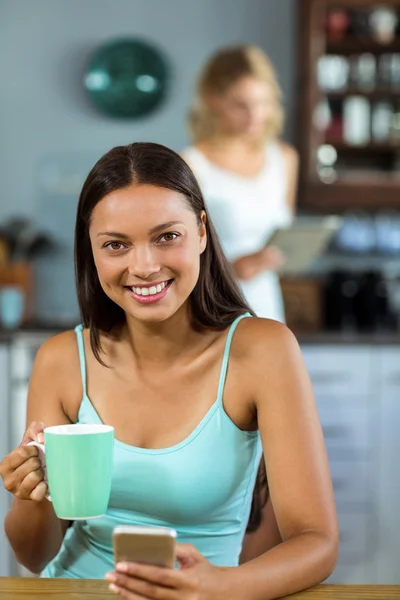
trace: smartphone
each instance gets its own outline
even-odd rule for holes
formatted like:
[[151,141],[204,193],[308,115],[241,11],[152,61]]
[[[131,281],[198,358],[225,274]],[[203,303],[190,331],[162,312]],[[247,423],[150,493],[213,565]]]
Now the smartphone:
[[137,562],[150,564],[163,567],[174,568],[175,564],[175,548],[177,533],[173,528],[161,527],[125,526],[117,526],[113,531],[113,542],[115,565],[119,562]]

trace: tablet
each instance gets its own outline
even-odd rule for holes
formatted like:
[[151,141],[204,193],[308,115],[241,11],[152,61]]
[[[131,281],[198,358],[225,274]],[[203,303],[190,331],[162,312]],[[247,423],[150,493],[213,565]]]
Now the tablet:
[[318,217],[320,216],[298,216],[289,228],[282,228],[275,231],[268,240],[266,245],[276,247],[281,251],[285,258],[285,262],[279,270],[279,274],[294,274],[305,270],[310,267],[312,262],[322,253],[333,236],[338,230],[341,224],[341,218],[336,216]]

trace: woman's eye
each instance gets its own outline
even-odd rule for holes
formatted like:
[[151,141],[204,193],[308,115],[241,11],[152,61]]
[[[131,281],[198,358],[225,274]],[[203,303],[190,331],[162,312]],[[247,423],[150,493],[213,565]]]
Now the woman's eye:
[[176,233],[170,232],[167,233],[163,234],[159,239],[160,242],[165,243],[170,243],[172,242],[180,236]]
[[125,247],[121,242],[113,241],[105,244],[105,247],[115,251],[122,249],[124,247]]

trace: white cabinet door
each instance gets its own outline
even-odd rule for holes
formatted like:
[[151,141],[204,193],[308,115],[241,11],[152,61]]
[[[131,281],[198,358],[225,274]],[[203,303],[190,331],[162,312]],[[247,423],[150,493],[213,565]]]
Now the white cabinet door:
[[[0,344],[0,398],[1,408],[0,431],[0,461],[9,451],[8,435],[9,425],[9,406],[10,402],[9,369],[9,350],[7,344]],[[1,481],[0,486],[0,518],[1,522],[0,537],[0,576],[9,576],[11,567],[11,552],[3,528],[4,518],[8,510],[10,503],[10,496],[5,490]]]
[[380,356],[382,377],[380,421],[379,425],[380,443],[380,468],[377,483],[380,498],[379,507],[379,583],[386,584],[400,584],[400,444],[400,348],[394,347],[382,347]]
[[367,346],[329,345],[306,345],[301,349],[312,382],[329,460],[337,507],[341,539],[338,566],[330,581],[337,583],[376,583],[376,558],[378,547],[376,536],[370,536],[371,529],[375,532],[377,517],[376,495],[373,488],[377,464],[377,460],[372,450],[376,444],[371,433],[373,421],[376,416],[376,404],[377,374],[374,350]]
[[302,347],[302,354],[313,384],[313,388],[316,395],[323,403],[325,395],[339,399],[354,404],[353,398],[364,399],[369,393],[371,374],[371,348],[367,346],[351,346],[339,345],[307,345]]

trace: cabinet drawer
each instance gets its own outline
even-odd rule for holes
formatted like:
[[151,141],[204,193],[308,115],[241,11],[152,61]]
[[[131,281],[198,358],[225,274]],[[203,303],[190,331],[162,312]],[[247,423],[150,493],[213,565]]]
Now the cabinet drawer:
[[377,576],[375,565],[367,561],[356,565],[352,564],[348,565],[344,560],[343,563],[339,561],[336,568],[332,575],[323,583],[327,584],[344,585],[376,585],[380,583]]
[[324,435],[325,442],[328,452],[332,458],[349,460],[355,460],[366,457],[369,448],[374,444],[374,440],[371,440],[371,412],[368,406],[362,405],[356,407],[352,405],[346,405],[340,402],[330,402],[318,401],[318,411],[320,420]]
[[376,536],[371,534],[375,533],[375,521],[371,513],[357,512],[359,513],[338,513],[340,536],[339,565],[361,565],[372,558],[377,551],[377,547]]
[[330,396],[352,395],[360,397],[366,396],[369,392],[372,380],[371,364],[372,360],[370,348],[350,347],[346,346],[324,347],[311,346],[303,349],[303,357],[311,379],[316,396],[329,392]]
[[350,461],[338,461],[331,457],[329,450],[328,455],[333,486],[336,500],[338,507],[356,507],[363,511],[367,510],[371,502],[369,478],[372,467],[370,462],[366,460]]
[[394,347],[389,348],[382,348],[380,355],[381,362],[382,384],[386,388],[400,391],[400,348]]

